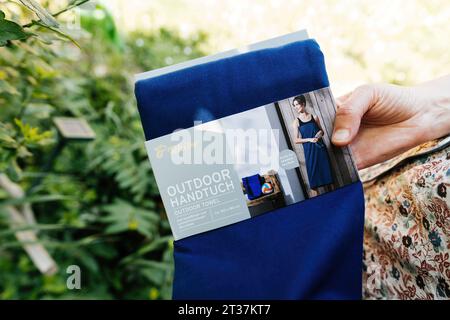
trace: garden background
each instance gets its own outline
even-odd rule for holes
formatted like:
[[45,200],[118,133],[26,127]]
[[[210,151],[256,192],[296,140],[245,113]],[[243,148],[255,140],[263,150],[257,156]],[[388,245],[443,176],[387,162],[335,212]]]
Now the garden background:
[[[450,5],[447,0],[315,1],[246,0],[236,1],[163,0],[157,1],[121,0],[100,1],[72,0],[44,1],[0,0],[0,299],[54,299],[83,298],[106,299],[170,299],[173,273],[172,238],[144,146],[144,138],[133,93],[133,74],[256,42],[305,28],[316,38],[324,51],[332,88],[336,96],[366,82],[386,82],[407,85],[429,80],[449,73]],[[60,136],[53,121],[54,117],[76,117],[86,119],[97,136],[91,141],[67,140]],[[81,290],[68,290],[66,268],[78,264],[82,273]],[[40,248],[36,254],[50,256],[55,265],[41,272],[24,247]]]

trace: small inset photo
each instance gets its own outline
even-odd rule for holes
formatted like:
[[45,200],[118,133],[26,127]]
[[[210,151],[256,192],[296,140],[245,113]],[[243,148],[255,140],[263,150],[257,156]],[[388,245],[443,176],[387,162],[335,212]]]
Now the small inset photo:
[[331,142],[331,138],[336,111],[333,97],[328,87],[312,92],[301,94],[228,117],[218,120],[222,129],[226,131],[231,129],[246,128],[238,135],[240,139],[227,139],[228,146],[234,160],[233,167],[240,179],[241,187],[246,198],[247,206],[252,217],[329,192],[359,180],[359,176],[348,147],[335,147]]
[[308,198],[313,197],[357,181],[359,178],[357,170],[348,147],[335,147],[331,142],[331,138],[336,111],[333,97],[328,87],[311,92],[295,96],[275,103],[281,118],[286,137],[289,141],[290,149],[295,152],[299,161],[299,170],[305,186]]

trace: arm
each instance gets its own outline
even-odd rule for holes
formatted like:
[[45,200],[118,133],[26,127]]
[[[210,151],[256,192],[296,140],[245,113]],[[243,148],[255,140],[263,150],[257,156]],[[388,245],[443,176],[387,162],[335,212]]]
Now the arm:
[[317,143],[318,139],[322,138],[324,134],[324,131],[322,125],[321,127],[320,119],[317,117],[319,116],[313,115],[314,119],[320,130],[316,133],[315,138],[315,139]]
[[298,127],[299,125],[297,118],[293,123],[293,128],[295,135],[294,143],[297,144],[302,144],[308,142],[312,142],[313,139],[309,138],[304,139],[302,138],[301,138]]

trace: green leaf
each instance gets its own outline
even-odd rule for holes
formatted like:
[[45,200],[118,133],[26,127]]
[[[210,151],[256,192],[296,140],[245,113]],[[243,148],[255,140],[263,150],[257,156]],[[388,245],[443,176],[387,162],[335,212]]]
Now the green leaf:
[[156,261],[151,260],[139,259],[134,262],[134,265],[142,267],[150,268],[154,270],[157,270],[166,271],[171,269],[171,265],[169,263]]
[[128,202],[120,199],[116,199],[113,204],[110,204],[103,207],[103,210],[109,214],[99,220],[110,225],[105,230],[106,234],[120,233],[126,231],[136,231],[148,238],[152,238],[156,227],[159,221],[159,217],[155,212],[137,207]]
[[[7,175],[14,181],[18,181],[21,179],[22,175],[22,170],[18,164],[17,163],[16,159],[12,159],[9,164],[6,171]],[[0,203],[0,207],[2,204],[4,203]]]
[[151,282],[156,285],[161,285],[165,280],[167,273],[172,270],[172,266],[170,263],[140,259],[134,262],[133,265],[139,268],[139,272]]
[[51,194],[53,195],[41,195],[27,196],[20,198],[14,198],[6,200],[4,200],[0,203],[0,207],[10,205],[14,206],[18,205],[22,205],[28,203],[36,203],[49,202],[67,200],[74,200],[73,197],[55,194]]
[[36,24],[44,28],[46,28],[52,31],[61,37],[71,42],[79,48],[81,48],[80,46],[75,39],[74,39],[69,35],[68,34],[63,32],[59,29],[48,25],[40,22],[36,22]]
[[49,27],[57,28],[60,26],[59,25],[55,18],[45,9],[37,2],[33,0],[20,0],[21,3],[26,7],[35,13],[41,21],[44,24]]
[[128,230],[128,223],[126,222],[121,221],[116,223],[115,223],[108,226],[105,230],[105,234],[111,234],[120,233]]
[[21,26],[16,23],[12,21],[7,20],[6,21],[4,12],[0,10],[0,46],[5,46],[9,40],[17,40],[26,39],[30,35],[25,32]]
[[22,225],[18,227],[10,227],[9,229],[3,230],[0,231],[0,237],[7,235],[11,235],[17,232],[30,230],[39,231],[47,231],[62,230],[66,230],[70,228],[76,229],[75,227],[62,224],[25,224],[27,225]]
[[41,132],[39,128],[30,126],[29,124],[24,123],[19,119],[15,118],[14,121],[20,130],[26,143],[31,144],[38,144],[43,145],[47,144],[51,142],[51,137],[53,136],[52,132],[48,130],[43,132]]
[[145,278],[155,285],[157,285],[161,286],[164,280],[164,272],[160,270],[146,269],[144,269],[140,271],[140,272]]
[[163,247],[168,245],[169,241],[173,240],[173,236],[166,236],[158,238],[157,238],[150,242],[150,243],[143,246],[135,252],[132,254],[122,259],[121,264],[125,264],[129,263],[135,259],[146,254],[146,253],[151,252],[158,250],[159,250]]

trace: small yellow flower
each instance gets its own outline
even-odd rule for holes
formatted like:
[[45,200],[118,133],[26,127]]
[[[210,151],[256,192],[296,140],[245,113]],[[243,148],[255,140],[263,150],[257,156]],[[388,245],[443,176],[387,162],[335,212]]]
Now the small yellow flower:
[[149,296],[150,300],[156,300],[159,296],[160,295],[159,290],[153,287],[154,288],[151,288],[149,292]]
[[120,144],[120,138],[116,136],[111,136],[109,140],[109,141],[112,145],[116,145]]
[[129,231],[130,230],[136,230],[138,228],[138,224],[137,220],[133,218],[132,220],[131,218],[128,224]]

